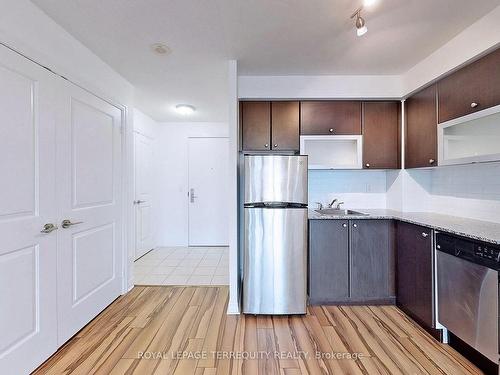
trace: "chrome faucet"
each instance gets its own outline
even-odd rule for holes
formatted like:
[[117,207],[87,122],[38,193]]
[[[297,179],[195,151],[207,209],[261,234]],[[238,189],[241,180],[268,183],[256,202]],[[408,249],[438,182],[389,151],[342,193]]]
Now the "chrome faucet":
[[[338,210],[343,203],[344,205],[344,202],[340,202],[336,197],[335,200],[334,198],[330,204],[328,204],[329,209],[330,208],[334,208]],[[336,203],[336,205],[334,204]],[[335,205],[335,208],[334,206]]]

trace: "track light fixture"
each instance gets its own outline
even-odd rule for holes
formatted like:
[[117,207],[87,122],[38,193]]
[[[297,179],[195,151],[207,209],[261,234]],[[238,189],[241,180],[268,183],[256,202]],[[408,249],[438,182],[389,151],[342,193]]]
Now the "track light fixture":
[[365,34],[368,30],[364,19],[361,15],[362,7],[360,7],[351,15],[351,19],[355,18],[355,23],[357,36],[361,36]]

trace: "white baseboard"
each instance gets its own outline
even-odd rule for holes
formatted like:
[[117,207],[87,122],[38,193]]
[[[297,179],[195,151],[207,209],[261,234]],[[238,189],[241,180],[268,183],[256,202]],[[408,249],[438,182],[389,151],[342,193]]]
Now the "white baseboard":
[[227,314],[230,315],[239,315],[240,313],[240,307],[238,302],[236,301],[230,301],[229,305],[228,303]]

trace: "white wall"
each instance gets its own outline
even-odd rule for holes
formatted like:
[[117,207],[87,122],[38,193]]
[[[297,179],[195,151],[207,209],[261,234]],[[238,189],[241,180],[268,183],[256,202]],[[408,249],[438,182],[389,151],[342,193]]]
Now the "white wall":
[[403,96],[403,90],[402,81],[400,76],[363,76],[358,76],[240,76],[238,79],[238,97],[248,99],[283,99],[306,98],[327,99],[344,98],[363,98],[367,99],[372,98],[399,98]]
[[123,168],[125,183],[124,202],[130,202],[126,209],[125,219],[126,227],[124,237],[129,260],[126,274],[127,278],[124,282],[124,290],[132,287],[131,268],[134,254],[135,230],[133,230],[133,193],[132,188],[133,166],[133,138],[132,134],[134,89],[132,85],[66,31],[32,3],[28,0],[0,0],[0,42],[17,51],[97,95],[116,104],[124,107],[126,116],[126,125],[124,139],[124,153],[125,164]]
[[157,246],[188,246],[188,200],[187,193],[189,188],[188,183],[188,137],[228,137],[228,123],[182,122],[183,123],[159,123],[155,154],[158,162],[156,180],[158,195],[156,202],[158,208],[157,227]]

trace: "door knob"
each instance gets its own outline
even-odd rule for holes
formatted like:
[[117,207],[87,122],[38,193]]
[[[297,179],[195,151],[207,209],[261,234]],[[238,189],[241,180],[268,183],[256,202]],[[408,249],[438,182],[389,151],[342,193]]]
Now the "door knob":
[[270,145],[266,143],[265,146],[265,148],[268,148],[269,146]]
[[356,228],[357,228],[357,224],[353,224],[353,227]]
[[478,103],[474,102],[471,103],[471,108],[476,108],[478,105]]
[[70,222],[72,221],[68,219],[64,219],[61,224],[62,228],[66,228],[64,229],[71,227],[71,226],[83,223],[82,221],[78,222]]
[[190,202],[193,203],[195,202],[195,198],[197,198],[197,196],[195,196],[195,193],[194,188],[191,188],[190,191]]
[[346,225],[348,224],[344,223],[343,222],[342,227],[346,228],[348,226]]
[[424,232],[423,231],[422,236],[425,238],[427,238],[429,234]]
[[366,168],[370,168],[370,164],[368,163],[365,164]]
[[52,223],[46,223],[43,228],[40,232],[43,233],[47,234],[58,229],[57,225],[56,225]]
[[274,144],[274,148],[277,148],[278,146],[278,144]]
[[330,128],[329,131],[331,133],[333,133],[333,128]]
[[436,163],[435,162],[435,160],[433,159],[429,159],[429,163],[432,164]]

